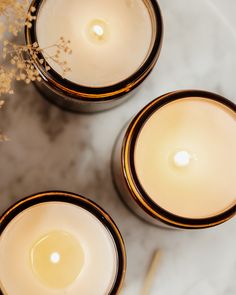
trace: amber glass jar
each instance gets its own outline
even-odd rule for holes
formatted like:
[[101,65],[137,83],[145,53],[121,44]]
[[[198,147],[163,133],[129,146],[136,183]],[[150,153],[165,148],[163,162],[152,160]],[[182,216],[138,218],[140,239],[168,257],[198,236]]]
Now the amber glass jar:
[[[221,96],[210,92],[195,90],[187,90],[168,93],[154,100],[141,110],[123,130],[118,138],[114,148],[112,163],[113,177],[115,185],[119,194],[126,205],[137,215],[152,224],[164,227],[174,228],[197,229],[211,227],[223,223],[236,215],[236,199],[230,206],[218,213],[205,218],[187,218],[163,208],[158,203],[158,198],[154,201],[151,195],[149,195],[142,185],[137,173],[135,162],[135,149],[139,135],[144,125],[153,114],[158,115],[158,111],[175,102],[191,99],[198,98],[204,101],[213,102],[228,110],[236,124],[236,105],[232,102]],[[199,144],[204,148],[204,141]],[[171,181],[166,186],[172,186]],[[162,142],[162,137],[158,139]],[[182,206],[180,201],[178,206]],[[222,170],[222,178],[224,174]],[[158,186],[158,179],[156,181]],[[175,121],[175,124],[179,123]],[[231,170],[233,169],[231,164]],[[184,118],[182,118],[184,123]],[[189,120],[189,112],[188,117]]]
[[[140,67],[132,75],[121,81],[113,85],[102,87],[89,87],[76,84],[68,80],[63,78],[56,72],[52,69],[45,71],[45,65],[40,64],[39,60],[43,58],[42,53],[34,60],[35,65],[41,76],[43,81],[39,83],[35,83],[37,87],[49,100],[66,109],[74,111],[87,112],[92,112],[106,110],[118,105],[130,97],[130,95],[145,79],[149,74],[157,62],[161,48],[163,36],[163,25],[161,13],[159,6],[156,0],[142,0],[148,9],[150,15],[152,27],[152,38],[150,47],[148,53]],[[37,18],[30,28],[26,27],[25,34],[27,44],[31,45],[38,41],[36,32]],[[37,16],[43,3],[46,0],[32,0],[30,8],[35,7],[36,9],[34,15]],[[62,36],[66,39],[67,36]]]
[[[126,269],[126,253],[124,243],[121,235],[117,227],[112,219],[103,209],[93,202],[79,195],[65,192],[52,191],[33,195],[18,202],[8,209],[0,218],[0,255],[2,258],[2,263],[7,263],[7,261],[3,262],[3,256],[6,251],[4,249],[4,239],[8,236],[12,236],[10,230],[14,230],[18,237],[16,238],[17,248],[20,253],[24,248],[24,240],[30,240],[26,245],[31,245],[31,238],[33,239],[40,234],[36,231],[42,227],[44,232],[50,228],[50,212],[56,212],[56,219],[55,223],[60,223],[60,226],[65,230],[65,223],[68,228],[76,221],[73,221],[78,214],[85,214],[89,216],[89,220],[95,221],[90,224],[90,233],[95,242],[105,238],[104,246],[109,242],[110,246],[106,249],[113,249],[111,253],[104,254],[114,258],[114,272],[111,281],[108,286],[109,290],[103,295],[112,294],[119,294],[123,285]],[[10,290],[12,290],[11,284],[21,293],[23,288],[29,289],[36,294],[40,294],[41,290],[36,288],[45,288],[44,285],[39,284],[39,280],[35,280],[29,263],[27,263],[30,256],[25,255],[24,250],[22,254],[23,264],[20,278],[14,278],[15,270],[14,258],[9,267],[8,272],[4,274],[4,267],[0,267],[0,294],[5,295],[11,294]],[[63,289],[42,289],[47,291],[47,294],[51,292],[59,294],[72,292],[74,294],[76,286],[76,282],[71,291],[71,286],[65,290]],[[85,258],[87,259],[84,265],[92,265],[90,259],[96,259],[96,253],[101,253],[102,248],[97,250],[94,245],[96,252],[90,255],[85,251]],[[22,284],[26,267],[30,269],[29,272],[32,275],[28,275],[26,281],[31,278],[34,283],[28,286],[24,283]],[[28,215],[26,223],[27,231],[21,233],[14,227],[18,224],[25,224],[24,217]],[[78,234],[80,237],[81,233],[81,224],[74,224],[73,231],[78,229]],[[65,216],[65,207],[74,210],[73,217],[70,214]],[[101,270],[110,264],[104,258],[104,263],[98,266]],[[83,243],[84,251],[91,241],[91,240],[87,239]],[[20,258],[16,265],[17,272],[21,272]],[[16,247],[10,243],[8,239],[8,248]],[[99,237],[95,235],[91,234],[92,233],[98,232]],[[66,251],[66,255],[70,256],[71,252]],[[11,283],[10,272],[13,275]],[[60,211],[61,205],[64,209]],[[86,228],[86,224],[83,224],[82,226]],[[61,224],[59,220],[64,220]],[[98,229],[102,229],[100,233]],[[84,279],[84,274],[81,275]]]

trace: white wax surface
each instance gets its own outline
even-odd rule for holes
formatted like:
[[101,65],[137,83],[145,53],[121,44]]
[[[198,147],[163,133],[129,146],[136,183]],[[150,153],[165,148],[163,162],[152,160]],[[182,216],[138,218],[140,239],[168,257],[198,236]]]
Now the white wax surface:
[[[37,26],[36,31],[39,44],[43,49],[56,43],[61,36],[71,41],[72,55],[67,57],[71,71],[66,76],[67,79],[81,85],[102,87],[115,84],[127,78],[135,72],[143,63],[146,58],[150,48],[152,36],[152,27],[150,15],[148,9],[142,0],[101,0],[97,1],[91,0],[46,0],[42,5],[37,20]],[[103,31],[104,37],[100,41],[90,36],[90,30],[95,30],[99,36]],[[48,62],[58,73],[62,74],[60,67],[52,61]],[[104,31],[98,26],[100,21],[105,24]],[[46,52],[50,54],[56,50],[47,50]]]
[[183,217],[196,218],[204,218],[216,215],[235,205],[236,201],[236,113],[219,103],[205,99],[199,98],[190,98],[175,101],[166,105],[154,113],[147,121],[144,125],[138,137],[135,149],[135,165],[139,180],[144,189],[151,199],[163,208],[170,212]]
[[[117,269],[117,256],[114,242],[112,237],[100,221],[87,211],[74,205],[58,202],[46,203],[34,206],[24,211],[13,219],[4,231],[0,237],[0,285],[5,291],[7,295],[55,295],[59,295],[63,294],[72,295],[84,294],[95,295],[103,295],[108,293],[115,280]],[[30,252],[34,243],[38,241],[44,235],[56,230],[65,231],[75,237],[83,248],[85,261],[81,272],[73,284],[64,290],[51,289],[43,285],[38,278],[33,272],[30,263]]]

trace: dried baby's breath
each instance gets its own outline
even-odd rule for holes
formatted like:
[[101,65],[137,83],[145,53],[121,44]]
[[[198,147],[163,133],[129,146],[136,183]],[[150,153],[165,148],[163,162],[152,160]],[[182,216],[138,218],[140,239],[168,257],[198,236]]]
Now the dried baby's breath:
[[[11,42],[7,39],[3,41],[2,57],[8,61],[9,61],[8,66],[0,66],[0,94],[13,94],[12,83],[14,80],[23,81],[27,84],[33,81],[41,81],[40,74],[34,65],[36,60],[44,67],[45,71],[49,71],[50,67],[47,62],[50,60],[57,64],[61,69],[63,77],[71,70],[64,56],[66,54],[71,54],[72,52],[70,48],[70,42],[61,37],[56,44],[44,49],[40,47],[37,42],[31,45],[23,45]],[[0,40],[6,32],[17,36],[24,26],[31,28],[33,23],[36,19],[35,13],[36,11],[35,7],[31,7],[27,13],[29,2],[29,0],[0,0],[0,15],[5,21],[4,23],[0,22]],[[54,54],[49,55],[47,52],[48,49],[53,49]]]
[[[33,81],[42,81],[39,72],[34,65],[36,61],[40,63],[42,67],[44,67],[45,71],[49,71],[50,67],[47,62],[50,60],[57,64],[61,69],[63,76],[71,70],[68,65],[67,61],[65,60],[65,54],[71,54],[72,52],[70,48],[70,42],[61,37],[57,43],[47,48],[42,48],[36,43],[29,45],[23,45],[10,41],[12,34],[15,38],[21,32],[25,26],[30,29],[36,19],[35,13],[36,11],[35,7],[31,7],[28,12],[29,0],[0,0],[0,15],[1,19],[0,24],[0,40],[2,44],[2,58],[6,60],[6,65],[0,65],[0,96],[7,94],[13,94],[13,81],[23,81],[27,84]],[[48,54],[47,49],[53,49],[54,54]],[[0,134],[0,141],[6,140],[6,137]],[[0,99],[0,109],[2,106],[2,102]],[[9,39],[4,39],[4,36],[8,36]]]
[[0,66],[0,97],[3,94],[13,94],[12,85],[12,81],[15,75],[15,71],[11,69],[11,70],[8,69],[3,66]]
[[25,21],[26,17],[27,19],[26,12],[27,11],[29,4],[29,0],[1,0],[0,3],[0,16],[4,18],[4,22],[6,25],[6,30],[15,36],[19,35],[18,34],[21,30],[24,25]]
[[[60,66],[63,76],[71,69],[68,66],[67,61],[62,60],[62,54],[65,53],[70,54],[71,50],[69,46],[70,42],[65,40],[63,37],[55,44],[45,49],[41,48],[36,42],[31,45],[18,45],[14,43],[8,41],[4,41],[3,50],[3,58],[9,60],[10,63],[14,70],[9,78],[17,79],[15,80],[20,81],[24,81],[27,85],[32,81],[41,81],[40,73],[35,67],[34,65],[37,60],[40,64],[44,67],[45,71],[49,71],[50,67],[47,62],[47,61],[51,60]],[[53,49],[53,52],[55,52],[52,56],[47,53],[48,48]],[[1,83],[0,85],[0,94],[1,92]]]
[[[7,39],[3,41],[2,57],[9,62],[10,67],[0,66],[0,94],[12,94],[12,83],[14,80],[23,81],[28,84],[32,81],[40,81],[41,79],[40,75],[34,64],[37,59],[47,72],[50,68],[47,62],[50,60],[57,64],[61,69],[63,76],[71,70],[68,65],[67,61],[63,59],[64,54],[71,54],[72,52],[70,48],[70,42],[61,37],[56,44],[44,49],[42,48],[36,43],[32,45],[22,45],[15,43],[13,43]],[[33,23],[36,19],[35,13],[36,11],[35,7],[31,7],[28,11],[29,0],[0,0],[0,15],[4,22],[0,22],[0,39],[2,39],[5,33],[10,33],[17,36],[24,26],[31,28]],[[54,54],[49,55],[46,50],[50,48],[53,49]]]
[[0,100],[0,110],[2,108],[5,102],[2,100]]
[[36,10],[36,9],[35,7],[31,7],[28,13],[27,14],[25,22],[25,26],[28,26],[26,27],[31,28],[32,26],[32,21],[36,20],[36,16],[33,15]]
[[[68,62],[65,60],[63,60],[63,56],[66,54],[68,55],[72,54],[72,51],[70,47],[70,43],[72,43],[68,40],[65,40],[64,37],[61,37],[56,44],[49,47],[43,49],[39,47],[38,48],[37,50],[41,52],[43,54],[44,58],[45,59],[40,59],[40,63],[43,64],[45,64],[45,67],[46,71],[50,70],[50,67],[46,65],[46,62],[50,60],[56,63],[61,69],[62,74],[63,78],[71,69],[68,65]],[[55,49],[52,51],[56,53],[50,55],[47,53],[48,49]],[[37,42],[35,46],[38,46]]]

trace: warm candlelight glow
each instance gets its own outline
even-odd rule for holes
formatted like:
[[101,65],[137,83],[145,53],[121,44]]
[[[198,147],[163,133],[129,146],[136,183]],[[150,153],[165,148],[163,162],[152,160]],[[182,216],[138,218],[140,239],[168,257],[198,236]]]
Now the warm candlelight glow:
[[80,272],[83,266],[84,262],[84,257],[83,250],[78,241],[74,237],[69,234],[65,232],[55,231],[48,234],[35,243],[31,251],[31,262],[33,270],[42,282],[52,288],[60,289],[65,288],[71,284],[76,279]]
[[104,34],[104,30],[102,26],[98,25],[94,25],[93,28],[93,32],[99,37],[103,36]]
[[236,160],[236,121],[235,112],[224,105],[215,101],[195,97],[173,101],[160,108],[149,117],[140,132],[135,147],[135,153],[134,157],[136,170],[140,183],[147,194],[156,204],[170,212],[182,217],[193,218],[207,218],[219,214],[233,206],[236,202],[235,190],[236,176],[235,170]]
[[96,44],[104,44],[104,42],[108,41],[109,30],[108,25],[104,20],[98,19],[94,19],[96,20],[91,21],[88,27],[88,35],[90,40]]
[[[131,3],[126,0],[102,0],[98,1],[86,0],[63,0],[57,1],[56,6],[54,0],[47,0],[42,3],[37,18],[36,27],[37,39],[41,48],[49,48],[45,51],[50,55],[54,53],[49,46],[54,43],[62,36],[71,41],[72,55],[68,57],[68,66],[72,70],[65,75],[67,79],[77,84],[93,87],[101,87],[113,85],[126,79],[136,72],[146,60],[152,45],[152,39],[155,33],[152,22],[150,6],[144,0],[136,0]],[[52,68],[61,75],[61,69],[50,59],[49,63]]]
[[184,151],[179,151],[175,153],[173,157],[174,165],[177,167],[185,167],[189,166],[190,163],[192,158],[191,154],[189,152],[182,150]]
[[50,255],[50,259],[52,263],[56,264],[60,262],[61,256],[58,252],[54,252]]
[[0,236],[0,285],[4,287],[8,294],[26,295],[27,294],[39,295],[66,294],[71,295],[84,294],[108,294],[115,282],[118,268],[118,257],[115,243],[113,237],[106,227],[97,217],[87,210],[83,208],[72,204],[60,202],[45,202],[31,207],[18,214],[9,224]]
[[132,119],[130,124],[120,133],[114,149],[112,168],[114,183],[120,195],[129,208],[137,215],[156,226],[194,229],[206,228],[218,225],[235,216],[236,196],[235,191],[236,181],[236,107],[234,103],[216,94],[204,91],[194,90],[186,90],[168,93],[155,99],[146,106]]

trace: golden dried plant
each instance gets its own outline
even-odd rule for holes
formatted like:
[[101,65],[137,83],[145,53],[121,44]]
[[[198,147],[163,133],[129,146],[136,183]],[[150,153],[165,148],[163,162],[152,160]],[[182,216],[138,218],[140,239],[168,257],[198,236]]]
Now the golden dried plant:
[[16,37],[22,28],[22,24],[23,26],[27,17],[27,9],[29,4],[29,0],[1,0],[0,3],[0,15],[3,20],[5,29]]
[[[7,39],[2,41],[3,45],[2,52],[2,58],[9,61],[8,66],[0,65],[0,96],[3,94],[13,94],[12,85],[13,80],[24,81],[28,84],[32,81],[41,80],[40,74],[34,66],[34,62],[39,56],[40,52],[44,57],[38,60],[45,68],[47,72],[50,68],[47,64],[47,60],[51,60],[60,66],[64,77],[70,69],[67,63],[63,58],[62,53],[71,54],[72,52],[70,48],[70,41],[66,41],[62,36],[55,45],[50,46],[50,48],[55,48],[55,54],[49,56],[46,52],[48,48],[41,48],[36,42],[32,45],[23,45],[14,43]],[[29,0],[1,0],[0,5],[0,16],[3,17],[4,23],[0,23],[0,36],[2,40],[5,33],[17,36],[20,31],[26,26],[31,29],[32,25],[32,22],[36,20],[36,16],[34,14],[36,10],[33,6],[27,13]]]
[[[9,73],[10,77],[18,81],[23,81],[27,84],[33,81],[41,81],[41,77],[39,71],[35,68],[34,64],[37,59],[47,72],[50,68],[47,63],[48,60],[52,60],[60,66],[63,74],[61,75],[65,76],[70,69],[68,66],[67,61],[63,60],[62,56],[64,53],[71,54],[71,50],[69,46],[71,41],[66,41],[62,36],[56,44],[44,49],[40,47],[36,41],[33,45],[18,45],[9,41],[5,40],[3,44],[3,58],[8,59],[10,63],[13,68],[13,70]],[[48,54],[46,50],[53,47],[55,53],[51,55]],[[41,52],[43,56],[43,58],[38,57]],[[0,94],[1,94],[1,85],[0,87]],[[6,90],[6,86],[5,89],[2,90]]]
[[[26,27],[31,28],[33,23],[36,19],[35,13],[36,9],[32,6],[28,12],[29,0],[0,0],[0,39],[2,50],[2,59],[5,59],[5,63],[0,65],[0,96],[14,93],[13,88],[13,81],[23,81],[27,84],[33,81],[41,81],[40,75],[34,64],[35,60],[38,60],[40,64],[44,67],[45,71],[51,70],[46,61],[52,60],[55,63],[59,65],[64,76],[70,69],[65,58],[64,54],[71,54],[72,52],[70,48],[70,42],[61,37],[56,44],[54,44],[48,48],[40,48],[39,44],[35,43],[32,45],[23,45],[11,41],[12,37],[17,37],[19,33]],[[50,48],[55,49],[55,54],[49,55],[46,50]],[[6,139],[6,138],[0,135],[0,141]],[[3,105],[1,99],[0,101],[0,109]],[[4,39],[7,35],[8,39]]]

